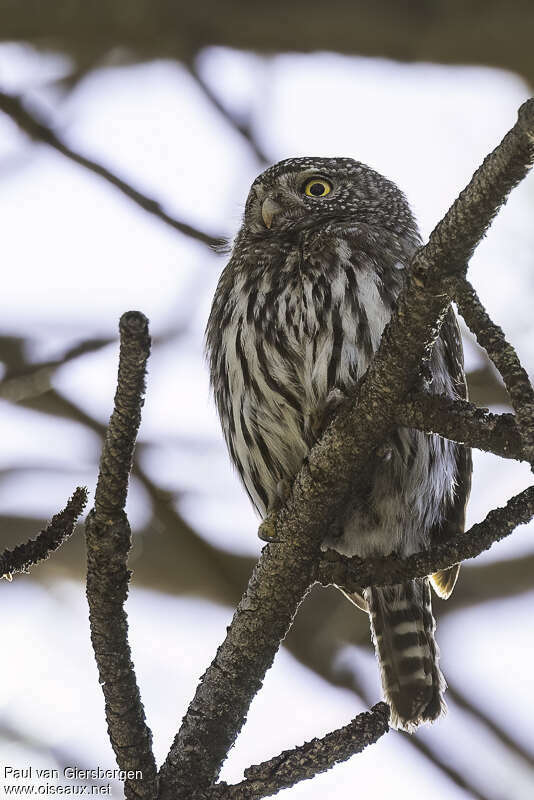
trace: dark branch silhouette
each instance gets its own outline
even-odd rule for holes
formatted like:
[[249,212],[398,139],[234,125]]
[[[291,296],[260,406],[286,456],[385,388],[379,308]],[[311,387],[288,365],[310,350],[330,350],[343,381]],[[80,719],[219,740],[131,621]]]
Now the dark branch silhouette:
[[0,382],[0,397],[13,402],[18,402],[29,398],[38,397],[52,388],[51,379],[57,369],[72,360],[89,353],[97,351],[110,343],[110,339],[89,339],[70,348],[60,358],[35,364],[25,364],[23,368],[9,370]]
[[523,759],[528,766],[534,769],[534,751],[529,751],[521,745],[497,723],[486,712],[476,705],[457,687],[451,684],[450,679],[448,682],[448,697],[453,700],[455,704],[467,712],[485,726],[504,746],[508,748],[516,755]]
[[476,800],[489,800],[488,795],[473,785],[461,772],[456,769],[449,763],[433,748],[419,737],[412,737],[409,741],[412,746],[445,773],[454,784],[465,791]]
[[48,145],[70,160],[102,178],[121,192],[144,210],[179,232],[214,248],[220,247],[225,241],[224,236],[214,236],[204,232],[167,214],[156,200],[148,197],[131,186],[111,171],[97,162],[83,156],[66,145],[53,130],[36,115],[29,112],[20,98],[0,91],[0,110],[9,116],[19,127],[23,131],[34,140]]
[[146,723],[127,638],[128,625],[124,605],[127,596],[130,573],[126,565],[131,543],[130,527],[124,511],[135,442],[140,422],[145,388],[146,363],[150,352],[150,342],[147,319],[138,312],[127,312],[120,320],[121,345],[115,406],[108,427],[102,454],[94,507],[86,521],[87,561],[87,592],[91,637],[104,697],[108,730],[119,768],[130,773],[124,784],[126,798],[145,798],[151,800],[157,796],[157,770],[151,746],[152,734]]
[[260,165],[265,166],[273,162],[272,160],[262,148],[252,130],[250,124],[240,121],[230,111],[202,76],[197,66],[196,59],[191,62],[186,64],[187,68],[205,97],[210,103],[247,144],[258,161]]
[[30,567],[48,558],[50,554],[56,550],[73,534],[75,525],[87,502],[87,489],[78,487],[64,509],[53,517],[50,523],[37,537],[17,546],[11,550],[7,549],[0,555],[0,577],[6,577],[11,578],[12,574],[28,571]]
[[[531,83],[534,79],[534,65],[530,35],[534,24],[534,9],[530,2],[494,3],[481,21],[481,5],[473,0],[429,4],[420,2],[396,4],[388,0],[376,0],[372,2],[335,0],[325,3],[320,0],[295,0],[285,5],[283,14],[275,14],[272,7],[240,0],[228,0],[224,3],[208,0],[198,4],[171,3],[167,0],[136,0],[134,14],[130,0],[109,0],[105,4],[76,0],[48,0],[44,3],[34,3],[30,14],[25,3],[7,2],[0,4],[0,39],[7,41],[22,41],[63,54],[74,60],[80,70],[88,69],[112,56],[116,59],[122,54],[124,61],[144,62],[171,58],[185,60],[203,47],[218,46],[263,53],[331,51],[368,57],[462,65],[479,64],[518,73]],[[478,34],[483,23],[484,35]]]

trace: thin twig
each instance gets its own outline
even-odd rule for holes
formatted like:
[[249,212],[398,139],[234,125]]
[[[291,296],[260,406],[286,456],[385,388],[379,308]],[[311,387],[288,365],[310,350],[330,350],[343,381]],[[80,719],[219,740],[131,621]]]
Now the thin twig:
[[332,550],[326,551],[318,567],[318,581],[324,585],[336,584],[352,592],[363,586],[398,584],[417,577],[423,577],[456,564],[466,559],[474,558],[513,532],[518,525],[528,523],[534,515],[534,486],[530,486],[522,492],[510,499],[505,506],[491,510],[482,522],[474,524],[469,530],[431,548],[401,559],[394,554],[385,557],[361,559],[357,558],[348,558]]
[[87,502],[87,488],[78,487],[63,510],[54,516],[49,525],[34,538],[21,545],[16,546],[13,550],[7,549],[0,555],[0,577],[9,577],[15,573],[27,572],[30,567],[49,557],[52,552],[56,550],[72,535],[76,522]]
[[534,768],[534,754],[528,751],[518,742],[507,733],[482,709],[473,703],[473,702],[448,680],[448,695],[458,706],[471,715],[490,730],[493,735],[505,746],[525,761],[530,767]]
[[70,160],[102,178],[119,190],[144,210],[156,217],[179,232],[214,248],[218,248],[226,242],[225,237],[208,234],[167,214],[158,202],[138,191],[115,174],[94,160],[85,157],[65,144],[49,125],[42,121],[42,114],[36,115],[28,111],[19,97],[0,92],[0,110],[6,114],[29,136],[36,141],[47,144]]
[[272,163],[272,161],[262,148],[254,135],[250,124],[240,122],[223,103],[201,75],[196,64],[196,60],[185,64],[200,89],[208,100],[217,110],[225,120],[244,140],[250,148],[261,165],[266,165]]
[[488,795],[479,790],[471,783],[455,768],[444,760],[440,753],[433,749],[419,736],[411,736],[405,733],[405,736],[410,745],[421,753],[445,774],[457,786],[465,791],[476,800],[489,800]]
[[51,379],[57,369],[74,359],[86,354],[97,351],[111,342],[107,339],[89,339],[70,348],[60,358],[35,364],[25,364],[23,368],[8,371],[0,382],[0,397],[14,403],[31,398],[40,396],[51,389]]
[[292,487],[292,493],[283,509],[263,523],[277,541],[265,548],[216,657],[204,675],[160,773],[162,800],[184,800],[212,785],[229,750],[243,724],[249,707],[306,591],[320,555],[320,544],[340,502],[368,466],[370,456],[394,424],[396,410],[418,377],[423,359],[429,356],[450,301],[447,285],[449,275],[464,273],[471,254],[510,191],[528,171],[534,158],[534,99],[521,106],[518,122],[478,171],[430,237],[429,244],[418,251],[412,263],[408,287],[399,299],[397,310],[385,332],[379,349],[360,385],[355,404],[348,413],[339,414],[309,454]]
[[404,426],[415,428],[430,433],[435,433],[454,441],[510,459],[519,460],[527,460],[523,448],[520,432],[517,425],[515,416],[511,414],[491,414],[487,409],[478,407],[468,401],[458,400],[442,395],[432,395],[417,393],[412,395],[398,408],[396,418],[398,423]]
[[370,712],[359,714],[351,723],[328,734],[320,739],[316,738],[298,747],[283,752],[269,760],[245,770],[245,780],[232,786],[221,782],[205,795],[214,800],[255,800],[272,795],[301,781],[310,779],[361,752],[369,745],[374,743],[388,731],[389,711],[387,704],[380,702],[373,707]]
[[507,341],[502,329],[492,321],[469,281],[463,278],[456,282],[456,294],[455,298],[460,313],[480,344],[485,349],[502,376],[516,415],[524,444],[525,457],[534,468],[534,391],[526,371],[522,366],[515,350]]
[[124,511],[135,442],[140,422],[145,388],[146,363],[150,352],[150,341],[147,319],[138,312],[128,312],[122,316],[120,323],[121,347],[115,405],[107,431],[102,454],[94,507],[86,522],[87,554],[87,595],[90,612],[91,639],[104,695],[108,730],[119,768],[129,773],[125,783],[126,798],[145,798],[151,800],[157,796],[157,771],[151,745],[152,735],[147,725],[134,670],[127,636],[128,624],[124,608],[130,575],[126,562],[131,543],[130,527]]

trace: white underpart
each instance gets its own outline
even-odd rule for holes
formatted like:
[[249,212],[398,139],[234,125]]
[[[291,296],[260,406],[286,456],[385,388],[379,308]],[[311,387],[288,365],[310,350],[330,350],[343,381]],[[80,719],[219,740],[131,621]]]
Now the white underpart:
[[[377,282],[376,273],[366,270],[358,273],[357,277],[358,293],[359,302],[366,311],[373,350],[376,351],[380,342],[384,329],[391,316],[382,301],[377,286]],[[367,362],[363,368],[363,373],[367,368]]]
[[[224,333],[224,355],[226,359],[235,432],[235,454],[242,465],[247,488],[258,507],[264,512],[276,499],[280,477],[295,476],[309,449],[304,437],[301,416],[266,381],[258,360],[254,323],[247,323],[247,295],[237,283],[233,295],[234,306],[232,319]],[[416,438],[415,458],[410,469],[403,469],[396,450],[384,457],[383,469],[378,469],[374,493],[379,519],[378,525],[357,510],[344,521],[342,536],[324,543],[345,554],[362,556],[395,552],[408,555],[427,545],[427,533],[440,516],[444,498],[452,491],[455,469],[453,446],[436,436],[429,437],[402,429],[401,438],[409,452],[411,439]],[[288,287],[270,310],[275,316],[275,324],[285,330],[287,311],[295,329],[289,333],[289,345],[293,352],[290,362],[273,346],[263,341],[269,375],[297,396],[302,409],[319,409],[328,395],[327,374],[332,352],[332,316],[325,313],[320,327],[313,299],[314,283],[306,273],[302,273],[296,287],[289,277],[295,275],[296,252],[289,256],[283,269],[288,275]],[[346,308],[341,318],[343,336],[341,364],[336,384],[347,392],[352,386],[350,365],[357,366],[351,375],[361,378],[368,366],[368,361],[358,349],[358,321],[352,314],[348,305],[340,302],[348,290],[346,270],[352,269],[349,248],[340,240],[335,251],[339,260],[330,271],[329,284],[333,307]],[[376,272],[370,264],[355,270],[358,301],[366,314],[373,351],[377,349],[384,329],[390,317],[389,309],[383,303],[378,289]],[[241,408],[251,433],[261,435],[271,457],[280,467],[278,477],[269,469],[256,442],[251,446],[245,439],[240,422]],[[242,369],[236,349],[236,338],[240,325],[242,331],[241,342],[250,374],[254,376],[261,398],[260,403],[244,385]],[[257,493],[249,468],[254,467],[267,496],[267,507]],[[267,274],[258,289],[258,304],[262,305],[272,279]],[[449,378],[434,384],[433,391],[452,393]],[[443,368],[443,354],[436,352],[433,360]],[[396,483],[390,479],[396,469],[402,476]]]

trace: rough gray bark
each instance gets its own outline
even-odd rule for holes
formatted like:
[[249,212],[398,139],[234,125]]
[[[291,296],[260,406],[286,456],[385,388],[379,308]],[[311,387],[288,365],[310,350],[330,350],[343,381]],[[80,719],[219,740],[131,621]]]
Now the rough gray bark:
[[471,447],[495,454],[507,459],[528,460],[524,450],[520,432],[513,414],[491,414],[487,409],[478,407],[470,402],[462,400],[454,400],[447,396],[427,395],[419,393],[411,396],[399,407],[396,417],[397,422],[402,425],[415,428],[430,433],[437,433],[445,438],[463,443]]
[[485,349],[502,376],[514,410],[523,441],[523,457],[534,467],[534,391],[526,371],[521,364],[515,349],[508,343],[501,328],[492,321],[480,301],[474,289],[466,279],[457,283],[456,300],[461,314],[480,344]]
[[474,558],[513,532],[517,526],[529,522],[534,515],[534,485],[509,500],[505,507],[491,510],[483,522],[473,525],[469,530],[449,541],[404,559],[398,559],[393,556],[361,560],[357,558],[348,559],[332,551],[327,551],[319,565],[317,576],[319,581],[325,585],[334,584],[344,587],[349,591],[358,591],[362,586],[375,585],[392,585],[417,577],[424,577],[438,570],[445,569],[466,559]]
[[136,437],[140,422],[145,386],[146,363],[150,350],[147,319],[139,312],[128,312],[121,317],[121,347],[115,407],[108,427],[102,454],[94,507],[86,521],[87,563],[87,594],[92,642],[105,702],[105,709],[109,735],[120,769],[130,773],[125,781],[126,798],[145,798],[149,800],[157,796],[157,770],[151,747],[152,736],[146,722],[128,643],[128,624],[124,606],[131,574],[126,565],[131,543],[130,528],[124,511]]
[[385,703],[378,703],[372,709],[357,716],[352,722],[320,739],[315,739],[291,750],[285,751],[263,763],[252,766],[245,770],[245,779],[238,784],[228,785],[222,782],[206,793],[206,797],[215,800],[255,800],[272,795],[301,781],[312,778],[349,758],[374,743],[388,730],[389,708]]
[[73,534],[76,521],[82,512],[87,502],[87,492],[85,488],[78,487],[64,509],[53,517],[49,525],[34,538],[16,546],[12,550],[6,549],[0,555],[0,577],[11,579],[12,574],[20,572],[27,572],[29,568],[46,559],[56,550]]

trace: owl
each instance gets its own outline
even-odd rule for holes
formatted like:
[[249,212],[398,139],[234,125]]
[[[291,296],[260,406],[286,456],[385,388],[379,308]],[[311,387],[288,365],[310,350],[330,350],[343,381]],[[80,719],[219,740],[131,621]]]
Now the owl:
[[[406,198],[394,183],[360,162],[347,158],[289,158],[265,170],[252,184],[229,262],[220,276],[207,326],[206,347],[212,388],[229,454],[252,502],[262,516],[279,507],[301,465],[341,399],[351,394],[367,369],[408,276],[411,257],[422,242]],[[351,557],[386,556],[394,552],[403,558],[463,531],[471,471],[470,451],[462,445],[408,428],[397,427],[375,452],[368,466],[365,485],[349,496],[324,536],[323,545]],[[421,722],[435,720],[445,709],[443,695],[446,684],[441,673],[431,603],[430,584],[440,597],[449,597],[459,572],[457,566],[424,578],[384,587],[365,587],[348,597],[368,614],[385,697],[391,707],[391,722],[397,728],[412,732]],[[453,309],[449,310],[418,387],[454,398],[467,397],[461,340]]]

